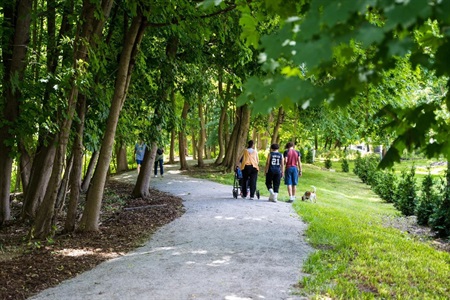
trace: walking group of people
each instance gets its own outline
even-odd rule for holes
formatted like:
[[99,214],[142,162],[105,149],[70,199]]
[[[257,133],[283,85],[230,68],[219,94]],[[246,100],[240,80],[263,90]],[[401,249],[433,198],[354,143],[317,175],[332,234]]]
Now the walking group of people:
[[[140,170],[144,157],[145,153],[148,149],[147,145],[144,143],[142,139],[139,142],[135,144],[134,154],[137,165],[137,171],[139,175]],[[159,165],[160,175],[162,177],[164,177],[164,169],[163,165],[164,161],[164,149],[162,148],[158,148],[156,152],[156,154],[154,164],[154,177],[156,178],[158,175],[158,167]]]
[[[284,175],[284,183],[286,184],[289,197],[288,203],[292,203],[295,199],[296,191],[299,176],[302,176],[302,169],[301,156],[300,152],[294,149],[294,143],[290,142],[286,144],[286,148],[283,154],[279,153],[279,144],[272,144],[270,150],[265,167],[265,183],[270,193],[269,201],[276,202],[281,181]],[[242,171],[243,178],[241,182],[241,193],[242,198],[246,198],[249,190],[251,201],[255,197],[257,179],[259,168],[259,159],[257,151],[254,148],[254,143],[251,139],[247,144],[247,148],[243,150],[240,160],[240,168]]]
[[[265,167],[265,183],[270,194],[269,201],[273,202],[277,201],[281,180],[284,176],[284,182],[287,187],[289,198],[288,202],[292,203],[295,199],[296,191],[299,176],[302,176],[302,169],[301,156],[300,152],[294,149],[294,143],[290,142],[286,144],[286,149],[282,155],[279,151],[279,145],[275,143],[271,145],[270,150]],[[254,147],[254,142],[250,140],[240,156],[239,166],[242,171],[241,190],[243,199],[249,196],[251,200],[255,197],[258,173],[259,171],[259,160],[258,153]],[[145,152],[149,149],[142,139],[135,145],[134,153],[137,165],[138,174],[144,158]],[[164,177],[164,150],[161,148],[157,148],[154,166],[154,177],[158,177],[158,166],[160,171],[160,176]]]

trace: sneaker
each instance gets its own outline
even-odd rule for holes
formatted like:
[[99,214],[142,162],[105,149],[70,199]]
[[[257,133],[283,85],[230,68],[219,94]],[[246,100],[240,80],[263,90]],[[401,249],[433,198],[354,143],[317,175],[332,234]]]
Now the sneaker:
[[162,179],[164,176],[165,175],[161,175]]
[[269,196],[268,201],[269,201],[273,202],[274,198],[274,194],[272,192]]
[[278,193],[274,193],[273,200],[273,202],[277,202],[277,199]]
[[250,200],[254,200],[254,198],[252,197],[250,197]]
[[290,199],[286,202],[288,203],[292,203],[295,202],[291,199]]
[[270,187],[269,191],[272,196],[274,194],[274,190],[271,188]]
[[154,178],[157,178],[159,176],[155,175],[154,174]]

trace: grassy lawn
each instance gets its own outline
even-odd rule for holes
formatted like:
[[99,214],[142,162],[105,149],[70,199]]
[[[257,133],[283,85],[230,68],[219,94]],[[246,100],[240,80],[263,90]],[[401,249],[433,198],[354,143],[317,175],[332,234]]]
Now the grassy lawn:
[[[435,250],[432,246],[396,229],[383,226],[383,220],[399,215],[391,204],[386,204],[352,173],[343,173],[338,166],[333,165],[337,172],[326,171],[317,166],[304,164],[303,176],[299,184],[297,198],[313,184],[317,189],[317,204],[297,201],[292,205],[304,221],[308,223],[307,238],[310,244],[318,250],[305,261],[304,271],[311,275],[303,280],[300,285],[308,295],[315,295],[318,300],[325,296],[336,299],[449,299],[450,291],[450,253]],[[230,185],[230,196],[234,174],[219,175],[211,173],[203,177]],[[264,183],[264,177],[261,171],[258,181],[258,188],[262,196],[269,196]],[[279,199],[287,200],[286,187],[281,185]]]

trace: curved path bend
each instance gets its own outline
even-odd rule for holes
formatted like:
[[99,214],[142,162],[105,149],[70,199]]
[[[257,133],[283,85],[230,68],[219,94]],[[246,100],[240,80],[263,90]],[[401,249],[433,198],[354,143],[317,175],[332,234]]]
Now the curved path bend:
[[[282,202],[274,203],[268,202],[266,197],[256,200],[233,199],[232,194],[232,187],[205,180],[188,177],[179,173],[174,166],[168,167],[164,178],[152,178],[151,187],[181,197],[187,211],[184,215],[159,229],[145,245],[121,257],[102,263],[93,269],[38,294],[30,299],[129,299],[170,300],[203,299],[245,300],[256,299],[308,299],[294,294],[295,286],[302,277],[302,264],[313,250],[304,239],[305,224],[300,220],[290,204]],[[136,179],[136,171],[114,176],[115,179],[134,183]]]

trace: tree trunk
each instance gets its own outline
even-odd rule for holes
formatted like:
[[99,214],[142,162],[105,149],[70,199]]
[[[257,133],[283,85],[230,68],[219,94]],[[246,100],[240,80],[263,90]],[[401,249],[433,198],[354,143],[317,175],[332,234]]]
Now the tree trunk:
[[68,188],[69,186],[69,180],[73,164],[73,155],[71,155],[66,164],[66,167],[64,171],[64,175],[59,188],[57,196],[56,205],[55,203],[56,215],[57,215],[61,212],[64,206]]
[[280,107],[278,111],[277,119],[274,128],[271,141],[272,144],[277,142],[276,141],[278,140],[279,130],[283,121],[284,115],[284,111],[282,107]]
[[32,162],[30,154],[29,154],[24,145],[20,140],[19,142],[20,160],[19,164],[20,176],[22,184],[22,190],[25,195],[26,193],[29,185],[31,172]]
[[122,139],[121,138],[118,142],[117,140],[116,150],[117,170],[116,170],[119,174],[119,172],[128,171],[127,152],[126,145],[124,144]]
[[88,166],[87,170],[81,185],[81,191],[82,193],[86,193],[88,190],[91,182],[92,176],[94,172],[98,159],[100,151],[99,150],[95,150],[92,154]]
[[[191,134],[192,153],[193,160],[197,160],[197,147],[198,147],[197,143],[196,134],[196,130],[192,129]],[[186,135],[185,138],[186,140]]]
[[140,43],[143,37],[147,23],[141,12],[138,12],[138,15],[134,17],[128,31],[125,35],[125,39],[120,59],[113,98],[111,102],[111,106],[107,121],[106,128],[96,168],[92,180],[92,185],[87,194],[86,203],[81,222],[80,227],[82,231],[98,231],[99,219],[102,199],[108,170],[111,159],[117,125],[121,110],[124,103],[131,78],[132,71],[135,63],[134,59],[138,51]]
[[169,155],[169,159],[168,163],[170,164],[174,164],[175,162],[175,152],[174,154],[175,148],[176,130],[174,129],[171,130],[170,139],[170,144]]
[[132,193],[132,198],[140,198],[138,197],[146,198],[150,196],[149,192],[150,182],[152,171],[155,160],[156,152],[158,148],[156,141],[151,143],[151,149],[147,148],[145,152],[144,159],[134,189]]
[[7,1],[3,5],[2,15],[3,15],[0,31],[2,35],[1,47],[2,47],[3,78],[2,83],[2,99],[0,100],[1,114],[3,121],[0,128],[0,224],[10,220],[10,191],[13,159],[12,154],[12,143],[15,139],[14,126],[19,114],[21,91],[20,83],[23,82],[24,74],[27,63],[26,60],[27,46],[29,42],[32,2],[31,0],[23,0],[21,1]]
[[223,164],[226,168],[227,171],[232,171],[238,162],[238,156],[242,151],[245,147],[247,139],[249,134],[250,116],[250,110],[247,105],[243,105],[245,106],[238,107],[236,111],[236,121],[233,130],[232,134],[228,143],[228,146],[225,158]]
[[[83,139],[84,127],[86,112],[86,99],[85,95],[80,95],[79,100],[77,106],[77,114],[79,119],[79,123],[77,123],[76,133],[72,148],[73,158],[73,165],[69,183],[70,187],[70,194],[68,206],[67,210],[67,214],[64,226],[64,232],[72,232],[75,230],[77,209],[79,201],[81,190],[81,182],[83,158]],[[96,158],[92,158],[90,163]]]
[[179,150],[180,166],[180,170],[187,170],[189,169],[186,158],[186,153],[185,133],[184,135],[185,129],[185,121],[187,117],[189,108],[190,107],[189,103],[185,100],[181,116],[182,124],[182,126],[179,131]]
[[35,157],[31,169],[29,185],[25,194],[24,195],[24,204],[22,214],[22,218],[25,220],[34,220],[38,206],[42,203],[49,181],[54,159],[56,149],[54,145],[54,141],[50,141],[47,146],[42,144],[37,148]]
[[198,115],[200,123],[200,127],[198,145],[198,167],[200,168],[204,168],[204,159],[203,161],[206,136],[205,119],[203,111],[203,104],[201,98],[199,99],[198,108]]

